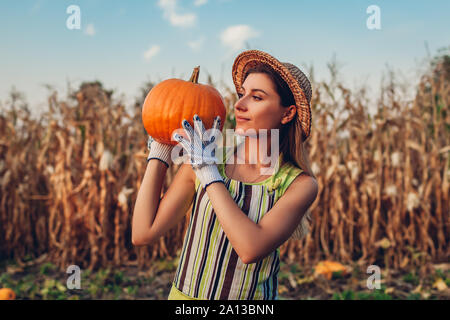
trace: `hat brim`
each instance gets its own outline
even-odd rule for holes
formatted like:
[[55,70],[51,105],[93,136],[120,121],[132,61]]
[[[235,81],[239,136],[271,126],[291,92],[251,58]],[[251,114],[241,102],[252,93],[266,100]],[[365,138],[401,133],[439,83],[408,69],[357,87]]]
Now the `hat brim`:
[[311,112],[310,105],[307,100],[305,94],[296,79],[292,76],[287,67],[282,64],[279,60],[267,53],[259,50],[248,50],[239,54],[235,60],[232,69],[232,78],[237,91],[240,91],[243,81],[244,76],[249,69],[259,64],[264,64],[268,66],[278,73],[287,84],[293,94],[297,109],[297,119],[302,129],[304,135],[303,140],[309,137],[311,125]]

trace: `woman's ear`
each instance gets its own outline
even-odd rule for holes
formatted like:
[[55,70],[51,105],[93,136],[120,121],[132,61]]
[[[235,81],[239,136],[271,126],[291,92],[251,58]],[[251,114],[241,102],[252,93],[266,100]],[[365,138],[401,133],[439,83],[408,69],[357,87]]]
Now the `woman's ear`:
[[292,106],[287,107],[287,109],[284,114],[281,120],[281,123],[284,124],[288,123],[289,122],[295,117],[297,110],[296,106],[294,105],[290,105]]

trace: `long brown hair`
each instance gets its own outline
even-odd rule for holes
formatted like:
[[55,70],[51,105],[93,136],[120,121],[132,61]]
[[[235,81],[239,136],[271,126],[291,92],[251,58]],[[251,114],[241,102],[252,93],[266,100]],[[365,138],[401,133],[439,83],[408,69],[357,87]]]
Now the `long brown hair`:
[[[299,123],[295,116],[292,120],[282,126],[280,132],[280,151],[282,154],[282,162],[286,163],[290,162],[295,166],[303,170],[307,174],[316,179],[311,168],[308,154],[303,141],[304,134]],[[275,72],[268,66],[261,63],[249,69],[245,74],[243,81],[244,81],[250,73],[263,73],[268,75],[275,85],[278,94],[280,98],[280,102],[283,107],[287,107],[291,105],[295,105],[295,101],[292,93],[286,82]]]
[[[306,174],[316,179],[311,168],[308,154],[303,141],[304,134],[299,123],[295,116],[292,120],[282,126],[280,132],[280,151],[282,154],[282,164],[289,162],[302,170]],[[243,82],[250,73],[265,73],[270,77],[275,85],[278,94],[280,98],[280,102],[283,107],[287,107],[291,105],[295,105],[295,101],[293,95],[286,82],[275,72],[269,67],[264,64],[259,64],[254,67],[249,69],[246,73],[243,80]],[[310,231],[312,219],[310,207],[308,208],[304,214],[300,222],[290,237],[290,239],[299,240],[303,239]]]

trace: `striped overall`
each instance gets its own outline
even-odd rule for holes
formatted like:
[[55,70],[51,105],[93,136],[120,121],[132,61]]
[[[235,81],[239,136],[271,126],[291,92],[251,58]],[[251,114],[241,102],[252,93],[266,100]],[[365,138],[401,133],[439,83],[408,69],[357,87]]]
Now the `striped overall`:
[[[231,245],[216,216],[207,194],[196,178],[195,186],[196,192],[188,228],[186,232],[180,258],[169,299],[245,300],[265,300],[278,299],[278,274],[280,266],[279,249],[277,249],[258,262],[250,264],[244,264]],[[268,212],[283,194],[289,185],[302,171],[302,170],[286,162],[280,169],[281,153],[273,175],[263,181],[255,183],[246,183],[228,178],[225,173],[225,161],[219,161],[218,169],[224,180],[225,185],[234,201],[248,217],[256,223]],[[225,159],[232,157],[237,147],[226,152]],[[223,156],[224,152],[218,152]]]

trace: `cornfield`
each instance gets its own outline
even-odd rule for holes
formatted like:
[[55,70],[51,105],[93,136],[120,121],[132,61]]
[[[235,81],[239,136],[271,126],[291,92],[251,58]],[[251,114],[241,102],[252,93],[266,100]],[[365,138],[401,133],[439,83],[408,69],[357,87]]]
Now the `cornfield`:
[[[279,249],[283,259],[311,265],[324,258],[362,265],[376,264],[390,268],[406,269],[419,266],[422,272],[428,272],[430,263],[449,260],[449,231],[450,117],[449,108],[450,64],[447,58],[438,63],[420,79],[413,101],[403,100],[394,81],[383,87],[375,116],[369,115],[365,88],[354,92],[334,80],[317,82],[311,77],[313,89],[312,108],[313,120],[311,138],[306,142],[312,166],[319,183],[319,194],[311,209],[313,221],[310,233],[301,241],[289,240]],[[134,247],[131,242],[131,222],[135,199],[146,168],[146,134],[141,121],[141,101],[132,106],[134,112],[128,113],[124,104],[111,99],[112,92],[105,90],[99,82],[85,83],[62,100],[55,91],[48,96],[48,110],[37,119],[32,118],[28,107],[13,95],[10,104],[1,109],[0,124],[0,259],[14,259],[20,264],[26,255],[40,256],[44,254],[64,271],[72,263],[91,270],[108,265],[136,265],[146,269],[156,257],[174,257],[178,254],[189,219],[190,208],[182,222],[153,246]],[[228,112],[225,128],[234,127],[233,106],[237,98],[233,90],[227,87],[224,97]],[[168,170],[161,196],[166,191],[179,167],[175,165]]]

